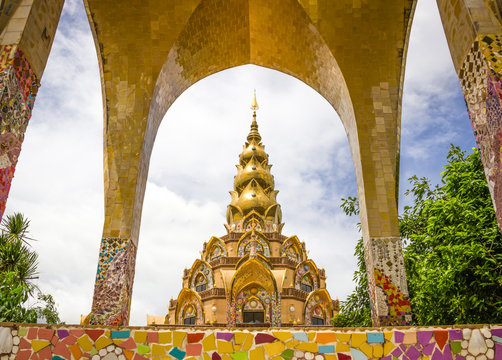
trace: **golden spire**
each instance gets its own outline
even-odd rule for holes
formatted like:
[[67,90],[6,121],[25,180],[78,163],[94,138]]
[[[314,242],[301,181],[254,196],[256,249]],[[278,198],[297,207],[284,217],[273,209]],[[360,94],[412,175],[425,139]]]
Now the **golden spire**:
[[238,172],[234,180],[234,190],[230,192],[232,196],[232,200],[228,208],[227,215],[227,221],[230,226],[236,225],[246,217],[249,213],[253,211],[263,217],[263,220],[271,221],[278,226],[281,221],[281,211],[279,206],[276,201],[276,196],[279,191],[274,190],[274,179],[270,172],[271,165],[268,162],[268,155],[265,151],[264,146],[261,142],[261,137],[258,131],[258,125],[256,119],[256,111],[259,107],[256,98],[256,91],[254,93],[251,109],[253,112],[253,118],[250,131],[247,137],[247,141],[244,146],[239,158]]

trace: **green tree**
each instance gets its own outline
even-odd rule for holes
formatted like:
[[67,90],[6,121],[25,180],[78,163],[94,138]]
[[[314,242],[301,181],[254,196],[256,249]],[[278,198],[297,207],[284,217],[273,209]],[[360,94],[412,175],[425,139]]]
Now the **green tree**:
[[[29,237],[29,221],[21,213],[5,217],[0,226],[0,321],[21,322],[36,322],[38,318],[43,318],[48,323],[60,323],[59,316],[52,296],[41,292],[34,282],[37,278],[38,255],[31,247],[29,242],[34,240]],[[27,305],[28,301],[33,304]]]
[[[447,163],[443,172],[441,184],[433,187],[427,178],[410,177],[411,189],[405,192],[405,196],[412,196],[411,206],[405,206],[403,213],[399,220],[401,233],[405,246],[404,255],[414,322],[418,325],[429,325],[502,322],[502,236],[497,223],[478,150],[467,156],[459,148],[452,145],[447,157]],[[367,286],[366,274],[358,260],[358,269],[353,276],[357,285],[355,290],[341,306],[342,313],[333,319],[334,326],[360,326],[365,321],[369,321],[369,296],[360,289]],[[349,198],[343,200],[342,207],[349,216],[358,213],[356,198]],[[356,257],[364,261],[363,249],[359,241],[356,251]],[[365,320],[361,321],[362,314],[366,314]]]

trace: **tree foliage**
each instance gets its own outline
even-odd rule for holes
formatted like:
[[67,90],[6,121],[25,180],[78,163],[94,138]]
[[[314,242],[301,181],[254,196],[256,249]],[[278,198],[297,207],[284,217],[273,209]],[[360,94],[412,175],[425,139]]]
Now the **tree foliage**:
[[[411,206],[406,206],[399,220],[401,233],[405,246],[404,255],[414,322],[418,325],[429,325],[502,322],[502,236],[498,226],[478,150],[467,156],[457,147],[451,146],[440,185],[431,186],[429,179],[414,176],[409,179],[412,186],[404,195],[412,198]],[[334,326],[361,326],[370,322],[369,301],[368,293],[361,290],[367,287],[366,273],[359,260],[364,261],[361,239],[355,249],[359,267],[354,274],[356,289],[341,306],[341,313],[333,320]],[[355,198],[342,199],[342,207],[349,216],[358,213]]]
[[59,316],[52,296],[41,292],[34,282],[37,278],[38,255],[31,247],[30,242],[34,240],[29,237],[29,221],[21,213],[5,217],[0,226],[0,322],[23,322],[34,323],[41,319],[48,323],[60,323]]

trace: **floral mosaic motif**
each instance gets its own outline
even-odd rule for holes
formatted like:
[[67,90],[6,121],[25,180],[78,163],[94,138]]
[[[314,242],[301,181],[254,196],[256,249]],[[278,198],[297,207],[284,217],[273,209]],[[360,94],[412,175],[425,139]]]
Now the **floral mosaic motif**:
[[[406,316],[411,315],[411,308],[409,300],[405,296],[389,278],[379,269],[375,268],[374,271],[375,283],[378,288],[382,289],[386,297],[385,301],[388,307],[388,316],[381,316],[381,321],[382,325],[386,325],[390,323],[390,325],[397,325],[406,324],[407,322]],[[396,320],[399,324],[395,324]]]
[[[318,283],[316,274],[317,274],[315,269],[310,262],[303,262],[297,267],[295,275],[295,288],[297,289],[301,289],[301,284],[303,280],[309,278],[312,282],[313,290],[315,290],[319,288],[319,284]],[[306,276],[306,275],[310,275],[311,276]]]
[[200,300],[195,293],[191,292],[183,297],[182,303],[178,311],[177,324],[182,324],[185,318],[195,317],[195,325],[203,325],[204,323],[203,311],[202,306]]
[[365,360],[373,359],[394,360],[417,360],[421,359],[448,360],[480,359],[497,360],[502,359],[502,328],[485,326],[480,328],[446,329],[429,328],[399,329],[390,329],[386,331],[371,330],[363,332],[328,330],[313,330],[308,332],[283,329],[272,329],[267,331],[217,330],[179,328],[175,330],[168,329],[127,327],[115,328],[87,328],[75,326],[27,326],[17,325],[0,327],[0,354],[2,358],[12,360],[45,359],[142,360],[151,359],[202,360],[267,360],[271,359],[292,360]]
[[265,322],[271,323],[272,307],[271,309],[272,301],[272,296],[264,288],[257,286],[251,286],[235,296],[235,312],[237,313],[236,318],[236,323],[243,323],[243,316],[242,312],[248,304],[250,300],[256,299],[255,301],[260,303],[264,306],[265,314]]
[[196,283],[197,279],[201,279],[200,274],[204,276],[202,277],[207,280],[207,289],[209,289],[213,288],[213,283],[214,283],[212,270],[211,269],[205,262],[199,262],[195,269],[194,268],[193,275],[192,274],[190,289],[195,290],[197,285],[201,285]]
[[[305,302],[304,321],[305,325],[312,325],[312,317],[322,318],[325,324],[329,324],[330,320],[331,308],[331,304],[328,304],[326,297],[321,294],[315,292],[308,298],[306,304]],[[328,312],[328,308],[330,309]]]
[[15,170],[15,166],[8,166],[0,169],[0,218],[1,218],[5,210],[6,203],[10,189],[11,184],[14,174]]
[[293,260],[298,262],[302,260],[300,257],[299,251],[297,247],[297,246],[293,240],[289,239],[290,240],[285,241],[282,246],[281,249],[281,256],[285,256]]
[[92,309],[92,313],[89,321],[91,325],[124,325],[128,323],[130,305],[134,275],[136,252],[136,247],[129,239],[113,238],[104,238],[101,242],[94,294]]
[[499,225],[502,226],[502,160],[500,154],[500,139],[502,132],[502,90],[502,36],[490,34],[484,34],[478,36],[466,57],[459,72],[459,77],[467,106],[474,133],[484,167],[490,191],[493,199]]
[[270,257],[270,249],[268,243],[264,239],[259,236],[252,234],[247,238],[240,242],[238,249],[238,256],[241,257],[248,253],[253,255],[260,254],[266,257]]

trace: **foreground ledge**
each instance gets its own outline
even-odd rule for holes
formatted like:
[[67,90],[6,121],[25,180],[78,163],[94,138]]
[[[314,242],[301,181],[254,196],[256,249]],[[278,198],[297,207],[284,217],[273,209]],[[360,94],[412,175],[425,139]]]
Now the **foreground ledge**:
[[162,326],[140,327],[113,327],[0,323],[0,360],[27,359],[41,360],[46,359],[141,360],[150,359],[201,360],[356,360],[376,359],[395,360],[416,360],[420,359],[443,360],[502,360],[502,325],[478,325],[418,327],[348,328],[313,327],[251,328],[234,329],[209,327],[184,327]]

